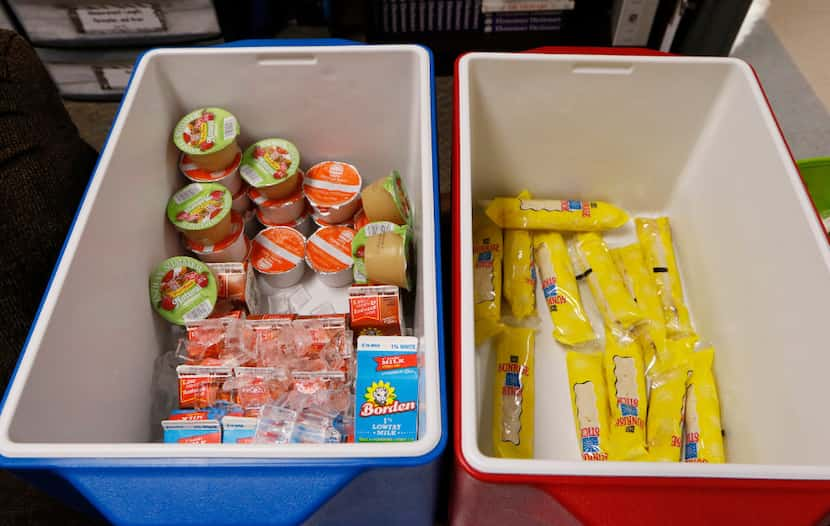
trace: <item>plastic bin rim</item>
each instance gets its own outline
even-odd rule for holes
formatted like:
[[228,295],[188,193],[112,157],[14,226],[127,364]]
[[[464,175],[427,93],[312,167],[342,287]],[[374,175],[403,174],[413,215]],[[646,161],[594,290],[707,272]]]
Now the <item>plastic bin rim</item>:
[[[125,94],[117,110],[101,151],[105,153],[126,101],[131,95],[130,87],[152,56],[182,52],[214,53],[219,52],[237,53],[247,48],[256,49],[272,47],[281,52],[309,50],[321,47],[349,47],[349,51],[382,50],[404,50],[413,51],[426,61],[429,89],[432,165],[433,204],[435,240],[434,253],[436,270],[436,335],[438,359],[440,414],[440,432],[423,449],[425,453],[407,456],[347,457],[318,456],[285,458],[252,454],[257,450],[285,451],[286,447],[225,445],[229,454],[239,452],[244,455],[232,457],[205,457],[195,454],[176,457],[165,457],[152,455],[101,457],[102,444],[88,444],[89,456],[83,455],[67,457],[17,457],[0,455],[0,467],[8,469],[166,467],[180,466],[199,467],[244,466],[252,465],[282,467],[296,466],[343,467],[348,466],[365,467],[415,466],[430,463],[443,453],[447,443],[447,411],[443,316],[443,297],[441,285],[440,207],[437,137],[437,119],[433,53],[428,47],[414,44],[371,45],[340,39],[299,39],[295,40],[245,40],[201,48],[180,48],[170,47],[150,49],[139,55],[125,89]],[[41,321],[44,305],[54,286],[57,273],[66,255],[67,247],[78,225],[80,213],[88,198],[91,186],[96,179],[103,155],[99,154],[58,255],[26,338],[0,403],[0,444],[14,444],[8,435],[10,419],[6,406],[16,378],[30,346],[34,330]],[[158,446],[159,452],[179,445],[151,444],[141,446]],[[384,444],[385,448],[406,447],[406,443]],[[297,444],[287,447],[303,451],[303,445]],[[184,444],[180,449],[192,451]]]
[[[460,330],[453,332],[452,348],[454,364],[454,449],[457,464],[474,478],[485,482],[518,484],[527,483],[537,484],[588,483],[592,484],[644,481],[683,485],[710,485],[715,478],[719,484],[746,487],[757,487],[771,482],[809,485],[814,488],[816,482],[830,480],[830,466],[749,465],[741,464],[684,464],[682,468],[689,472],[679,476],[666,470],[677,466],[642,462],[627,462],[626,466],[639,467],[624,474],[608,475],[602,463],[589,463],[577,461],[551,461],[563,467],[566,473],[507,473],[489,472],[478,469],[484,459],[494,460],[485,456],[474,443],[470,451],[465,451],[461,411],[462,374],[461,353],[462,341]],[[608,62],[663,62],[730,63],[735,65],[754,80],[791,161],[797,170],[799,164],[795,159],[757,73],[751,65],[740,59],[732,57],[691,57],[654,55],[654,51],[635,49],[554,47],[531,50],[525,53],[491,52],[472,52],[459,56],[455,61],[454,84],[452,185],[453,228],[452,263],[454,273],[460,273],[460,83],[461,73],[467,74],[470,61],[478,59],[550,60],[546,55],[556,55],[558,60],[572,58],[582,61],[593,56]],[[453,281],[452,320],[454,327],[461,328],[460,282]],[[822,225],[821,217],[812,201],[807,197],[818,223]],[[521,462],[533,466],[533,460],[496,459],[511,463]],[[799,172],[804,193],[808,197],[806,185]]]

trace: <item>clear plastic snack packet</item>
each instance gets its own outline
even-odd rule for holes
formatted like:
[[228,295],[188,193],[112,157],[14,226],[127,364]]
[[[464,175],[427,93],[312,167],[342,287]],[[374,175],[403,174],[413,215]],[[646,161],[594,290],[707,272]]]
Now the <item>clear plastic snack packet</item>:
[[553,335],[556,340],[567,345],[578,345],[598,339],[582,305],[577,283],[568,253],[568,248],[562,235],[554,232],[536,232],[533,237],[533,242],[537,275],[540,280],[548,309],[554,326]]
[[298,413],[295,410],[279,405],[270,404],[262,407],[253,441],[255,443],[283,444],[291,442],[297,420]]
[[534,385],[535,375],[534,364],[535,342],[535,330],[527,328],[506,327],[495,339],[496,367],[492,386],[494,395],[493,408],[493,439],[496,456],[503,458],[533,458],[534,424]]
[[607,328],[617,333],[624,333],[643,320],[643,314],[626,287],[625,283],[617,268],[601,235],[593,232],[576,234],[573,244],[576,262],[575,269],[579,276],[584,276],[587,280],[593,296]]
[[684,299],[683,290],[673,246],[670,226],[668,218],[663,217],[655,219],[638,217],[635,221],[638,238],[642,247],[647,267],[652,269],[659,297],[661,301],[668,336],[678,338],[694,333],[689,316],[689,312]]
[[609,460],[611,449],[611,429],[609,421],[608,395],[603,370],[603,352],[568,351],[566,356],[571,400],[577,439],[582,459],[588,461],[602,461]]
[[628,221],[628,216],[625,211],[613,205],[601,201],[563,200],[548,200],[532,199],[528,193],[524,192],[515,198],[501,197],[494,198],[486,208],[487,215],[501,228],[571,232],[604,231],[620,227]]
[[258,415],[262,407],[278,399],[290,390],[291,384],[289,378],[284,370],[271,367],[236,367],[234,371],[234,376],[226,381],[223,386],[223,390],[231,394],[232,400],[244,409],[244,416],[252,417]]
[[604,355],[604,368],[607,380],[607,388],[609,397],[611,436],[611,459],[616,460],[645,460],[647,456],[646,447],[646,428],[647,406],[646,380],[643,362],[642,351],[636,342],[628,337],[618,338],[610,331],[606,331],[606,347]]
[[474,216],[473,237],[473,258],[475,325],[475,343],[479,345],[502,330],[503,326],[500,320],[501,316],[502,282],[503,248],[503,235],[502,230],[484,215],[478,214]]
[[640,344],[644,354],[644,363],[647,373],[654,367],[658,355],[662,355],[665,351],[666,345],[666,330],[663,309],[651,271],[646,265],[640,243],[634,243],[623,247],[611,249],[610,253],[628,289],[640,308],[647,322],[637,327],[634,335]]
[[524,230],[506,230],[504,234],[503,289],[504,296],[511,308],[512,316],[518,321],[536,314],[536,300],[535,296],[536,278],[534,263],[532,234]]
[[709,347],[691,354],[691,359],[692,372],[686,386],[686,405],[684,425],[683,461],[688,462],[725,463],[725,457],[720,412],[719,398],[712,368],[714,356],[714,349]]
[[691,372],[689,359],[697,338],[695,337],[678,340],[667,340],[666,355],[658,360],[651,378],[647,425],[647,440],[650,461],[677,462],[682,458],[683,428],[685,415],[686,393],[687,381]]

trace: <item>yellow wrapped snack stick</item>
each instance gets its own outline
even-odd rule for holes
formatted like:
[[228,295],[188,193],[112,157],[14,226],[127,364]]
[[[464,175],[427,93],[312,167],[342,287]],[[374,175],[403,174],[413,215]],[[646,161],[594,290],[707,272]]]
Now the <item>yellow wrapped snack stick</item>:
[[632,295],[648,323],[638,326],[635,336],[640,344],[644,354],[644,363],[647,372],[652,369],[656,361],[656,357],[665,353],[666,337],[665,321],[662,306],[651,271],[646,266],[639,242],[622,247],[611,249],[610,252],[627,288]]
[[553,335],[556,340],[567,345],[576,345],[591,341],[597,338],[583,307],[573,269],[569,258],[567,246],[561,234],[552,232],[534,233],[533,240],[534,252],[538,278],[540,279],[547,306],[554,326]]
[[720,414],[719,398],[712,370],[714,350],[710,347],[691,354],[692,373],[687,383],[686,390],[686,400],[683,455],[684,462],[725,463],[725,457]]
[[647,425],[647,442],[650,461],[677,462],[682,459],[683,429],[687,379],[691,372],[689,358],[697,337],[678,340],[667,340],[665,359],[658,362],[651,380]]
[[561,200],[540,200],[521,195],[516,198],[498,197],[491,201],[486,210],[487,215],[501,228],[575,232],[604,231],[620,227],[630,219],[625,211],[611,204],[599,201]]
[[604,461],[609,459],[610,435],[608,397],[603,370],[603,354],[598,352],[589,353],[577,351],[569,351],[566,357],[569,381],[569,388],[579,449],[583,460],[592,461]]
[[599,234],[591,232],[576,235],[574,245],[576,254],[578,275],[586,277],[599,310],[607,327],[614,331],[627,330],[643,320],[642,312],[627,289],[625,283],[616,266],[605,243]]
[[475,344],[479,345],[502,330],[503,326],[500,321],[501,313],[503,241],[502,230],[485,216],[478,215],[474,217],[473,244],[474,284]]
[[694,332],[690,322],[689,313],[684,300],[682,285],[672,244],[672,239],[669,221],[665,216],[657,219],[641,218],[635,220],[638,239],[642,246],[647,267],[652,269],[653,275],[656,282],[657,292],[662,304],[668,337],[682,337]]
[[503,289],[504,296],[510,306],[513,317],[519,320],[532,316],[536,311],[536,304],[535,291],[536,287],[532,240],[530,232],[522,230],[506,230],[504,234],[504,257],[503,268],[504,272]]
[[533,458],[534,424],[534,380],[535,376],[534,363],[535,334],[533,329],[506,327],[495,339],[496,369],[493,378],[493,439],[495,456],[503,458]]
[[606,348],[604,356],[604,363],[609,399],[610,413],[612,460],[645,460],[647,456],[646,447],[646,417],[647,413],[646,382],[641,349],[636,342],[628,338],[620,340],[608,330],[606,336]]

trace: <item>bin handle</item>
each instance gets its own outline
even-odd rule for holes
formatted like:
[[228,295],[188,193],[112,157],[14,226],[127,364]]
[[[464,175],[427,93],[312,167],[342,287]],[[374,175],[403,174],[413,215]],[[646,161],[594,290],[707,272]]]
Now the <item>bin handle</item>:
[[561,46],[544,46],[523,51],[520,53],[554,54],[593,55],[643,56],[675,56],[674,54],[646,48],[632,47],[583,47]]
[[217,44],[213,47],[287,47],[291,46],[302,47],[310,47],[315,46],[319,47],[336,46],[348,46],[365,45],[364,43],[347,39],[325,38],[320,38],[316,39],[247,39]]

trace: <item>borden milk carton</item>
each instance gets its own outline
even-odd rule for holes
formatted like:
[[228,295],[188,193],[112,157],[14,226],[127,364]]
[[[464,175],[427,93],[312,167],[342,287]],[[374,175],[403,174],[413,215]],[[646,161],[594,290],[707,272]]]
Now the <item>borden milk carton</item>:
[[418,409],[418,366],[417,337],[385,336],[362,336],[358,338],[357,361],[355,428],[356,441],[361,442],[411,441],[417,439]]

